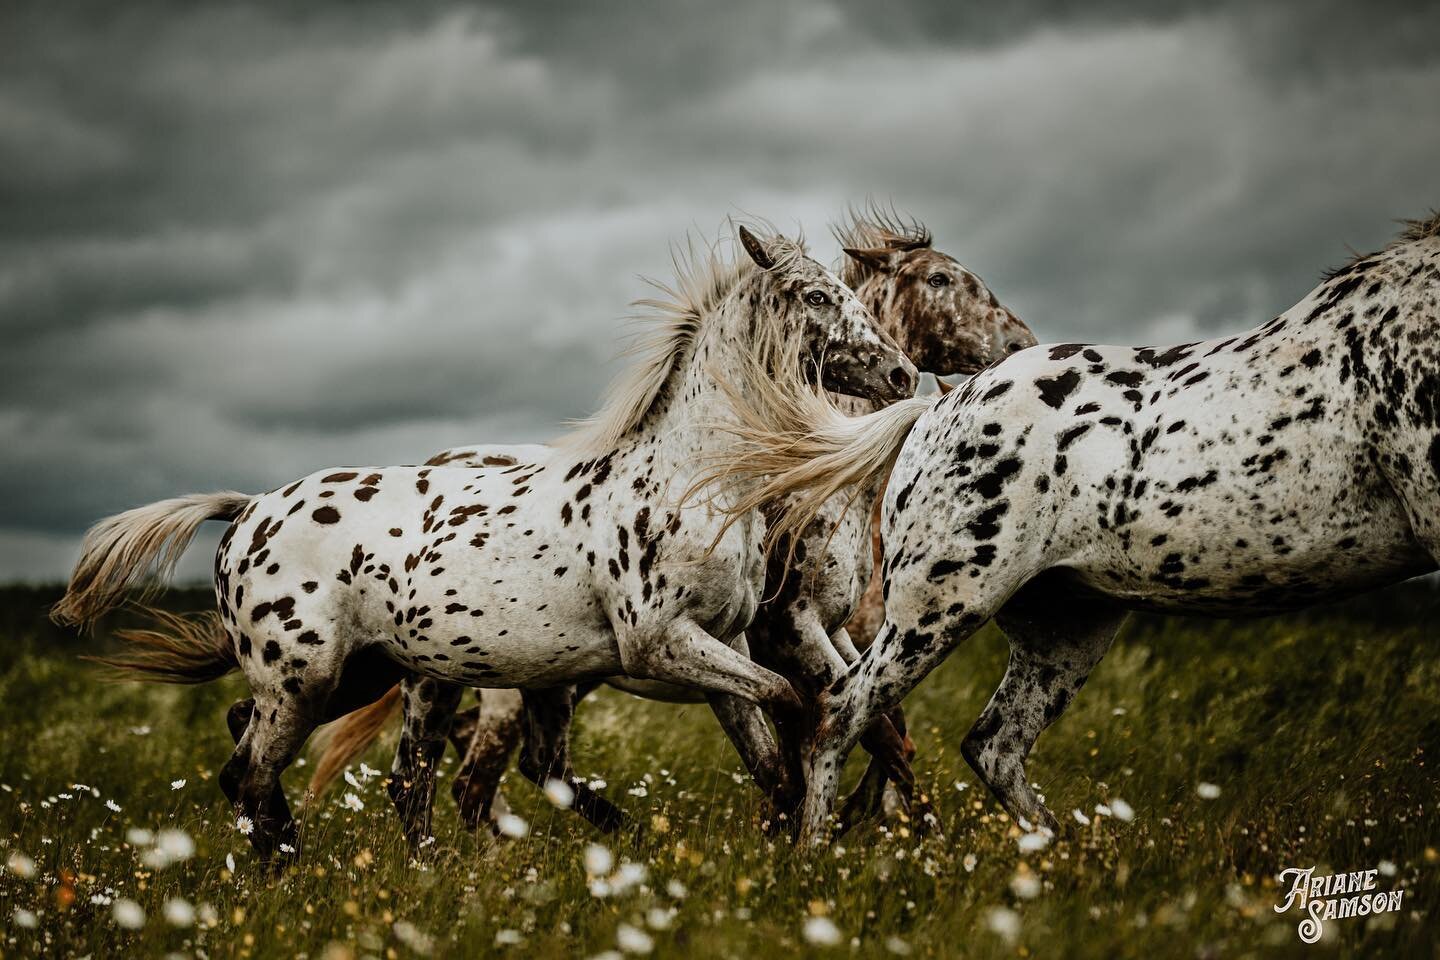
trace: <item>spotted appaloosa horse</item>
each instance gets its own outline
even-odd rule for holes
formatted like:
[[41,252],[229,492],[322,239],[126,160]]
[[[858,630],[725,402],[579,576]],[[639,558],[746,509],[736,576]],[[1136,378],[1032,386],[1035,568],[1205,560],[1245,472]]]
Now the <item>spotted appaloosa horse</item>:
[[[326,469],[254,499],[228,494],[169,501],[110,518],[91,531],[57,618],[84,623],[114,605],[164,550],[189,538],[206,517],[231,520],[215,558],[220,631],[141,641],[141,655],[119,660],[135,675],[157,679],[204,680],[238,665],[254,696],[231,709],[237,748],[218,778],[228,798],[253,825],[250,840],[264,858],[298,837],[278,779],[316,725],[357,708],[402,678],[409,710],[389,788],[413,845],[428,837],[435,766],[464,686],[548,688],[622,673],[700,687],[760,781],[784,774],[758,705],[782,713],[802,707],[791,684],[746,657],[742,638],[764,587],[759,515],[723,531],[721,508],[742,491],[719,488],[681,508],[680,498],[706,461],[725,458],[731,435],[722,427],[763,378],[766,389],[752,401],[767,409],[771,394],[816,393],[806,379],[818,368],[823,386],[887,402],[914,392],[917,372],[842,281],[785,238],[760,239],[741,228],[745,257],[723,266],[708,255],[692,274],[682,271],[670,300],[650,303],[658,323],[650,352],[617,387],[603,411],[573,437],[516,466],[340,468]],[[748,371],[738,381],[720,383],[715,370]]]
[[[1028,328],[998,301],[983,282],[952,257],[933,248],[932,235],[922,224],[875,208],[851,214],[833,231],[847,254],[841,276],[918,368],[943,375],[970,374],[1036,342]],[[776,555],[769,564],[765,596],[746,634],[750,653],[755,662],[781,673],[809,699],[836,679],[859,654],[846,626],[864,595],[880,603],[869,529],[881,481],[878,477],[860,489],[837,493],[796,544],[796,569],[787,577],[784,561]],[[473,828],[489,815],[511,752],[524,739],[520,770],[530,780],[551,774],[554,758],[535,755],[537,743],[563,749],[568,732],[525,710],[521,697],[481,691],[482,705],[461,713],[450,736],[465,759],[452,787],[463,818]],[[398,690],[328,729],[310,788],[317,795],[380,734],[389,714],[402,706]],[[881,755],[849,806],[851,820],[870,814],[878,807],[888,767],[903,781],[909,781],[908,758]],[[433,464],[518,462],[538,456],[534,446],[474,445],[443,451],[428,461]],[[626,677],[606,681],[635,695],[675,703],[704,702],[696,690]],[[808,730],[781,737],[796,763],[808,740]],[[872,402],[853,398],[835,398],[853,413],[874,411]],[[891,742],[877,732],[870,744],[882,752]],[[897,709],[891,719],[903,733],[903,717]],[[857,640],[862,648],[873,639],[873,629]],[[617,826],[606,808],[602,828]],[[527,730],[544,731],[540,736],[523,736]],[[578,690],[576,702],[594,685]]]
[[1024,762],[1039,734],[1059,717],[1107,649],[1128,610],[1232,616],[1282,611],[1399,581],[1437,568],[1440,549],[1440,221],[1416,221],[1390,246],[1334,272],[1292,309],[1246,334],[1165,348],[1067,344],[1029,349],[984,372],[941,401],[914,399],[854,421],[807,400],[783,431],[750,430],[731,473],[770,477],[736,507],[802,492],[771,536],[802,527],[833,491],[885,467],[898,452],[884,506],[887,617],[878,641],[822,698],[822,740],[810,761],[804,832],[822,837],[843,758],[870,721],[899,701],[953,649],[993,615],[1010,640],[1011,656],[1004,679],[961,747],[968,762],[1013,816],[1040,828],[1057,826],[1025,776]]

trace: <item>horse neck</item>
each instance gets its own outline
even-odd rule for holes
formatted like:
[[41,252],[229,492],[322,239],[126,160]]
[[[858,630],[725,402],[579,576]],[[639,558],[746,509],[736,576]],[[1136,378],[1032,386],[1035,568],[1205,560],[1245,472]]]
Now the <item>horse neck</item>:
[[[739,287],[702,321],[696,340],[684,361],[672,372],[661,397],[647,421],[645,434],[658,439],[657,461],[669,466],[675,475],[688,476],[706,464],[699,458],[723,454],[735,444],[730,434],[719,426],[733,421],[729,398],[712,371],[748,371],[753,340],[750,312],[752,302],[761,302],[761,298],[747,296],[753,279]],[[748,378],[743,376],[728,382],[729,389],[743,397],[750,396]],[[770,322],[772,318],[755,316],[754,325]]]

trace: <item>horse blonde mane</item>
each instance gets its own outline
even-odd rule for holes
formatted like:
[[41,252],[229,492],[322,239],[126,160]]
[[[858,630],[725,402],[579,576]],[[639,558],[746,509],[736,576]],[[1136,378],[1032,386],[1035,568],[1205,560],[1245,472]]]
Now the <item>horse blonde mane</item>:
[[[640,299],[631,304],[639,311],[628,319],[640,328],[622,355],[635,358],[634,363],[607,388],[601,408],[591,416],[575,423],[574,428],[555,443],[581,454],[599,454],[614,449],[626,435],[639,426],[655,406],[674,374],[683,367],[705,324],[705,318],[714,313],[743,281],[759,268],[740,250],[726,257],[719,242],[697,241],[693,234],[671,249],[673,276],[670,282],[644,278],[661,296]],[[805,255],[804,242],[781,237],[767,229],[761,238],[775,262],[771,270],[783,270]]]
[[[872,201],[861,208],[849,207],[841,221],[831,226],[832,237],[843,247],[866,249],[884,248],[899,249],[918,249],[931,247],[934,239],[928,228],[920,220],[900,214],[893,206],[884,207]],[[875,268],[847,256],[840,270],[843,282],[854,290],[877,273]]]

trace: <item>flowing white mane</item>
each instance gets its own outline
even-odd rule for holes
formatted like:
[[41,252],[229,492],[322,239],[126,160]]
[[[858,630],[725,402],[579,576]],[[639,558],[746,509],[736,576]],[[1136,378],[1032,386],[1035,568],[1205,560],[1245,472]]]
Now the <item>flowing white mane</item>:
[[[672,246],[673,277],[669,283],[645,278],[662,296],[637,300],[631,305],[639,310],[629,319],[640,327],[624,354],[638,359],[606,389],[601,407],[595,414],[576,423],[575,428],[555,443],[580,452],[600,453],[613,449],[621,439],[641,423],[656,404],[674,373],[682,368],[709,315],[716,311],[739,285],[759,268],[740,250],[729,256],[720,252],[720,243],[700,241],[688,234],[683,245]],[[806,253],[801,243],[773,235],[763,241],[776,262],[774,269],[781,270]]]

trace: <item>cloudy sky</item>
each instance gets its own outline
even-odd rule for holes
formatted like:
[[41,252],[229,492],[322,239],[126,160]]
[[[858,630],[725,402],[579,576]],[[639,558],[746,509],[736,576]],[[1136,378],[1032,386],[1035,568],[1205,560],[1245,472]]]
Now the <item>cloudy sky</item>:
[[[411,462],[458,442],[542,439],[591,407],[610,374],[626,303],[644,291],[637,275],[666,273],[668,243],[691,227],[713,234],[727,213],[746,212],[805,229],[820,255],[834,256],[824,225],[847,204],[873,195],[915,213],[1046,340],[1169,342],[1251,325],[1290,306],[1350,247],[1371,248],[1440,199],[1440,12],[1434,4],[1022,0],[995,12],[946,0],[915,7],[861,0],[599,3],[589,0],[465,7],[430,3],[201,5],[140,0],[30,4],[10,0],[0,13],[0,581],[60,578],[86,525],[104,514],[173,494],[222,488],[261,491],[325,465]],[[197,546],[189,571],[209,562]]]

